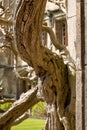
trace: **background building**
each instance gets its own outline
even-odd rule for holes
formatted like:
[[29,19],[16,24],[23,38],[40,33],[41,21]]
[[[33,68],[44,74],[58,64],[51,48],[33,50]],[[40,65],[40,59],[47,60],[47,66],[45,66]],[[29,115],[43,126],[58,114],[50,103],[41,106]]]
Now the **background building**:
[[[87,18],[86,14],[87,6],[87,0],[66,0],[65,2],[64,9],[66,10],[61,10],[63,9],[59,7],[61,6],[54,5],[50,2],[47,3],[44,20],[44,24],[47,25],[52,28],[55,33],[60,44],[62,44],[66,45],[70,53],[69,57],[72,63],[73,61],[76,65],[76,130],[86,130],[87,128],[87,80],[87,74],[86,76],[87,70],[87,28]],[[24,91],[28,89],[30,88],[28,87],[25,88],[26,85],[27,87],[27,83],[24,81],[17,80],[13,72],[15,62],[13,53],[7,49],[3,49],[1,50],[0,51],[0,86],[1,84],[4,88],[4,94],[5,96],[14,97],[19,97],[20,94]],[[9,9],[5,17],[9,18],[10,13],[12,13],[11,18],[13,18],[14,12],[18,3],[18,1],[14,0],[0,0],[5,7],[10,7],[10,11]],[[43,32],[42,35],[42,43],[50,49],[54,51],[57,49],[55,48],[50,40],[49,35],[45,32]],[[28,72],[26,69],[25,74],[22,68],[21,67],[18,71],[24,76],[25,76],[29,73]],[[72,79],[72,89],[74,85],[73,80]],[[19,66],[21,63],[25,64],[22,62],[20,60],[19,64],[20,62]],[[9,29],[11,30],[14,29],[10,27]],[[0,39],[0,44],[2,44],[1,40]],[[5,28],[8,29],[8,26]],[[1,32],[0,34],[1,36]]]
[[[76,64],[76,1],[74,0],[75,1],[65,0],[67,1],[62,0],[61,3],[62,1],[66,2],[61,5],[56,5],[50,2],[47,3],[46,9],[44,17],[44,24],[52,29],[56,35],[57,38],[59,42],[59,44],[65,45],[68,49],[70,53],[68,57],[70,62]],[[15,61],[15,57],[12,51],[8,48],[3,48],[2,50],[1,48],[1,53],[0,53],[2,60],[1,60],[3,72],[0,79],[2,87],[3,87],[3,94],[5,97],[18,98],[22,92],[26,92],[31,86],[26,82],[16,78],[14,71],[16,62]],[[19,1],[15,0],[2,0],[2,6],[3,4],[5,8],[9,7],[6,14],[2,17],[9,20],[13,20],[16,9],[17,6]],[[17,70],[21,76],[29,76],[29,72],[27,64],[25,63],[19,58],[18,60],[17,69]],[[42,35],[42,44],[50,49],[55,52],[56,51],[58,51],[53,45],[51,40],[50,39],[49,35],[45,32],[43,32]],[[5,26],[1,25],[1,29],[3,26],[3,30],[7,31],[8,32],[12,32],[14,31],[13,26],[9,26],[8,24]],[[71,77],[70,81],[72,81],[71,84],[71,88],[74,89],[73,87],[75,83],[75,79],[74,81]],[[75,99],[75,93],[74,94],[73,93]],[[2,52],[3,50],[3,54]],[[73,91],[75,92],[75,90]],[[3,60],[4,59],[6,60]]]
[[[19,95],[24,91],[26,91],[26,85],[25,81],[24,81],[17,79],[14,71],[16,65],[15,56],[11,49],[9,47],[5,47],[11,43],[8,41],[6,41],[5,36],[4,34],[7,33],[9,33],[13,35],[14,29],[12,24],[12,26],[8,24],[4,25],[5,24],[1,24],[0,29],[0,31],[2,35],[0,37],[0,46],[4,46],[2,45],[6,46],[0,49],[0,83],[3,88],[3,93],[4,97],[11,98],[19,98]],[[5,10],[1,9],[1,10],[0,14],[1,13],[5,11],[6,13],[2,16],[3,20],[13,21],[15,12],[16,10],[17,4],[18,6],[18,1],[14,0],[2,0],[0,1],[2,5],[3,7],[4,5]],[[21,60],[19,57],[18,60],[19,58],[17,68],[20,74],[20,75],[25,76],[27,76],[28,72],[27,71],[27,67],[28,67],[26,63]],[[22,72],[25,71],[25,73]],[[3,31],[4,33],[2,33]]]
[[[62,3],[61,5],[57,5],[50,2],[47,3],[44,18],[44,24],[52,29],[56,35],[57,39],[58,39],[59,43],[64,45],[68,48],[70,53],[69,58],[72,60],[70,61],[75,63],[76,59],[76,52],[75,48],[76,40],[76,1],[74,0],[73,2],[69,0],[62,0],[61,3]],[[2,78],[3,80],[2,85],[4,88],[4,95],[7,96],[14,97],[18,98],[20,94],[24,91],[28,90],[30,86],[24,81],[17,79],[14,73],[15,61],[15,57],[13,53],[10,49],[6,48],[2,48],[4,49],[1,49],[1,58],[2,56],[2,50],[3,52],[3,56],[5,59],[2,66],[3,70],[3,74]],[[3,6],[4,4],[5,8],[9,7],[9,8],[4,17],[8,19],[13,20],[16,9],[19,1],[17,0],[1,0]],[[42,35],[42,44],[50,49],[55,52],[56,51],[57,51],[52,42],[50,39],[49,34],[48,34],[45,32],[43,32]],[[29,72],[28,73],[27,64],[24,62],[19,58],[17,66],[19,67],[17,69],[21,76],[27,76]],[[13,26],[11,26],[9,27],[8,25],[4,27],[5,31],[7,30],[8,31],[13,32],[14,31]],[[73,82],[72,85],[73,87]]]

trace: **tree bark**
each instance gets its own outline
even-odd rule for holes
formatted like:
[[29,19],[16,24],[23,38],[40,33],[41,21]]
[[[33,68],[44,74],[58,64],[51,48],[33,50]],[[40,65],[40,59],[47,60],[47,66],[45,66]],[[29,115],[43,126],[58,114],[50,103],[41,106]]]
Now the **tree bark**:
[[43,20],[45,7],[47,0],[35,0],[37,1],[31,0],[22,0],[17,11],[16,18],[16,24],[15,26],[17,46],[19,52],[22,59],[27,62],[29,66],[33,67],[35,71],[37,76],[39,77],[38,85],[39,93],[38,91],[39,96],[43,97],[43,98],[47,105],[47,111],[48,115],[45,130],[75,130],[75,101],[73,95],[74,92],[75,94],[75,86],[71,87],[69,81],[68,66],[64,64],[64,62],[62,58],[57,55],[53,53],[48,49],[41,45],[41,39]]
[[6,112],[1,116],[0,117],[0,130],[10,130],[12,125],[14,125],[14,122],[22,115],[30,108],[34,105],[40,101],[41,100],[37,98],[37,90],[38,90],[36,87],[35,89],[27,91],[27,92],[21,95],[20,99],[13,103],[12,107]]
[[42,46],[41,39],[43,21],[45,8],[47,0],[20,0],[19,6],[18,6],[16,14],[15,32],[17,47],[20,55],[23,60],[27,62],[29,66],[33,67],[38,77],[38,89],[36,88],[35,90],[25,93],[27,94],[22,95],[21,99],[15,103],[13,105],[4,115],[0,117],[0,130],[10,130],[10,128],[14,121],[20,116],[29,108],[39,101],[40,99],[37,98],[37,96],[41,97],[46,102],[47,106],[47,121],[45,126],[45,130],[75,130],[75,88],[74,83],[72,88],[71,84],[71,81],[69,80],[69,76],[73,77],[72,72],[70,76],[69,73],[69,69],[68,65],[65,64],[61,56],[59,56],[56,54],[52,53],[49,49]]

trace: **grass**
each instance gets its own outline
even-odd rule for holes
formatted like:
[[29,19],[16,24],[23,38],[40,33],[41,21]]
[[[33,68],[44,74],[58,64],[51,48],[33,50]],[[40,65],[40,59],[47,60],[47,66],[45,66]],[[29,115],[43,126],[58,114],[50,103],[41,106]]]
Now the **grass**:
[[35,119],[29,119],[31,118],[27,119],[18,125],[11,128],[13,129],[10,130],[42,130],[43,129],[45,124],[45,120]]
[[9,107],[13,104],[11,102],[7,102],[3,104],[0,103],[0,109],[6,111],[8,108],[9,110]]

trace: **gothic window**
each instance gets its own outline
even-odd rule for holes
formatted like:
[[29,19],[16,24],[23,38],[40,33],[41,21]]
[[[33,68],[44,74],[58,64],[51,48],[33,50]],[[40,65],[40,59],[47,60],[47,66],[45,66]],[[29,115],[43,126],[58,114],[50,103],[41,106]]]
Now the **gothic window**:
[[55,26],[55,30],[57,38],[60,44],[67,45],[67,41],[68,43],[67,38],[67,30],[66,21],[64,20],[58,20],[60,21],[56,21]]
[[60,21],[56,21],[55,26],[55,30],[57,39],[60,45],[62,42],[62,28],[61,30],[62,26],[62,25]]

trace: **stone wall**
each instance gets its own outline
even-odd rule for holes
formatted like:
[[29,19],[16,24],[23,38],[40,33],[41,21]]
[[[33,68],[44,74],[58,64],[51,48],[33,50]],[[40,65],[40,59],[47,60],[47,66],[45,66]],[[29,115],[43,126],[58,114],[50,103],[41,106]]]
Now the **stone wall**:
[[16,78],[13,71],[13,67],[10,67],[12,66],[8,64],[8,58],[7,58],[5,53],[0,53],[0,81],[2,84],[2,86],[1,86],[3,89],[3,95],[7,97],[15,97],[16,93]]

